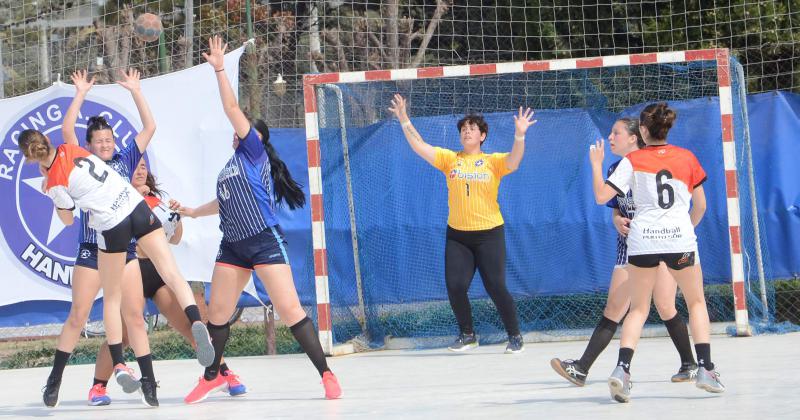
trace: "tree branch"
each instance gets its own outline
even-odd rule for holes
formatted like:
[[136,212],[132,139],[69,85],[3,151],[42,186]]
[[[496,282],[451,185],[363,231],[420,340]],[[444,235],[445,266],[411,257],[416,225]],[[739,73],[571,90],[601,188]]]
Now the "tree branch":
[[451,4],[449,0],[437,0],[437,6],[433,16],[426,29],[424,37],[417,51],[417,53],[411,64],[411,67],[417,67],[422,62],[429,43],[444,14],[449,8]]

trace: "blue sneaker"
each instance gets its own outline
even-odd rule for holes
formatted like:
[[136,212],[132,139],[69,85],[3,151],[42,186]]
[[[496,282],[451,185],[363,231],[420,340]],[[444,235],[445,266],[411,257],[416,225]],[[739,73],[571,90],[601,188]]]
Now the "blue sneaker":
[[247,389],[245,385],[240,382],[238,375],[236,375],[230,370],[226,370],[222,375],[228,386],[228,391],[230,396],[239,396],[247,393]]
[[90,390],[88,398],[88,405],[93,406],[101,406],[110,405],[111,401],[110,397],[106,395],[107,389],[103,384],[99,383],[93,386]]

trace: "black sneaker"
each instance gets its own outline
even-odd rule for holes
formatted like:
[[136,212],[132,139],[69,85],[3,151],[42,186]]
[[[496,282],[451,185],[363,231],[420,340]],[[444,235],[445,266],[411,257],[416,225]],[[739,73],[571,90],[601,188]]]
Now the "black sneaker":
[[584,386],[587,375],[575,360],[569,359],[562,361],[557,358],[553,358],[550,363],[552,368],[560,375],[572,383],[580,387]]
[[523,339],[521,335],[515,335],[513,336],[509,336],[508,344],[505,350],[505,354],[516,354],[520,353],[524,351],[524,343]]
[[140,382],[141,384],[140,393],[142,397],[142,402],[149,407],[158,407],[159,403],[157,397],[157,393],[158,383],[154,381],[148,380],[141,380]]
[[698,370],[698,365],[694,363],[689,363],[691,364],[683,363],[676,374],[671,377],[671,382],[690,382],[695,380],[697,376]]
[[59,402],[59,391],[61,383],[61,379],[52,378],[48,377],[47,383],[43,389],[43,401],[46,406],[53,408],[58,406]]
[[454,352],[463,352],[478,347],[478,341],[475,333],[467,334],[461,333],[451,346],[447,349]]

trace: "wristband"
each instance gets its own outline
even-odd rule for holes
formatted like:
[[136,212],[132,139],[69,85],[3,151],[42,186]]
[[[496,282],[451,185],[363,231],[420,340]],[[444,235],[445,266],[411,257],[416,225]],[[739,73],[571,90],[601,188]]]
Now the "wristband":
[[408,127],[412,125],[410,121],[410,120],[402,123],[401,122],[401,126],[404,127]]
[[516,141],[523,141],[525,140],[525,136],[515,136],[514,139]]
[[215,72],[221,72],[225,70],[224,67],[218,70],[215,69]]

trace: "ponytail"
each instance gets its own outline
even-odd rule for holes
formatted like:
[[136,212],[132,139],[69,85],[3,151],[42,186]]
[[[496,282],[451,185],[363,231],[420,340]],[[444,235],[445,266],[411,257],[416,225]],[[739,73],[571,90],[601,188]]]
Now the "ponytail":
[[285,202],[291,210],[304,207],[306,201],[306,197],[302,190],[302,186],[293,179],[286,165],[280,158],[277,152],[269,140],[270,135],[268,125],[262,120],[259,119],[252,122],[252,126],[262,135],[262,143],[268,156],[270,164],[270,174],[273,180],[275,197],[278,203]]
[[52,146],[47,137],[39,131],[31,129],[28,129],[21,132],[19,136],[18,143],[19,148],[25,158],[40,161],[44,160],[49,154],[52,148]]

